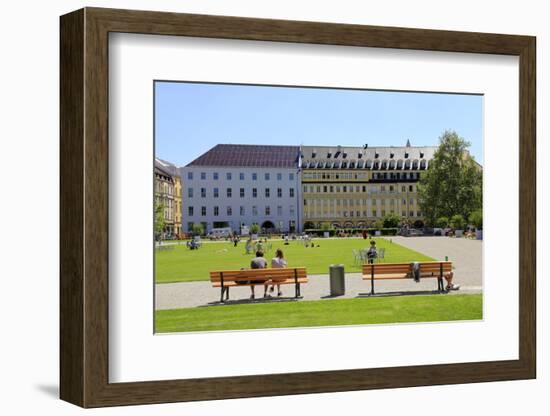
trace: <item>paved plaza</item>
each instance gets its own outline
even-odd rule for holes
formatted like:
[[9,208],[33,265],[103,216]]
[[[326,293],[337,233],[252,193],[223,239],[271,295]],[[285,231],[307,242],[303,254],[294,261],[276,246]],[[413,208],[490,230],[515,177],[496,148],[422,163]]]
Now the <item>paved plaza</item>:
[[[439,260],[447,259],[453,262],[455,275],[455,282],[461,285],[461,290],[452,293],[480,293],[482,289],[482,241],[462,238],[458,239],[446,237],[386,237],[396,243]],[[213,288],[210,281],[155,284],[155,306],[157,310],[207,306],[219,304],[220,294],[220,288]],[[301,286],[301,294],[304,298],[299,301],[309,300],[353,298],[360,296],[367,296],[370,291],[370,281],[363,280],[360,273],[346,273],[345,282],[346,295],[335,297],[330,297],[329,275],[310,275],[308,283]],[[412,280],[375,281],[375,290],[378,296],[393,295],[407,295],[433,293],[437,288],[437,279],[424,279],[417,283]],[[263,286],[255,286],[256,298],[255,302],[291,301],[294,295],[294,285],[282,285],[283,298],[268,300],[263,299]],[[249,302],[250,286],[230,287],[230,303]]]

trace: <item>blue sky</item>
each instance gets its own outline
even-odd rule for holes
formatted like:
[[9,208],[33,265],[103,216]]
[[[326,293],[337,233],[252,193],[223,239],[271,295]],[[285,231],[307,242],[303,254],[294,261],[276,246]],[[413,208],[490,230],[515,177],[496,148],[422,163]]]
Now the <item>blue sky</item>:
[[403,146],[409,138],[413,146],[437,145],[439,136],[447,129],[452,129],[472,143],[470,150],[477,161],[482,164],[483,100],[481,96],[469,95],[307,88],[164,82],[155,82],[155,146],[156,156],[181,166],[188,163],[218,143],[249,144],[320,145],[336,145]]

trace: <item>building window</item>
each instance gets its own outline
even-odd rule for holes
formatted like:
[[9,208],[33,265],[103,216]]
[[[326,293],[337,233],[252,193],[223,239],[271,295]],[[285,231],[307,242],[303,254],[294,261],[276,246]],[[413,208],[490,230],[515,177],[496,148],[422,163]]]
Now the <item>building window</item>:
[[244,216],[245,214],[245,208],[244,206],[240,206],[240,211],[239,211],[241,216]]
[[257,173],[252,173],[252,180],[256,181],[257,179]]
[[188,216],[193,216],[194,214],[194,208],[193,206],[189,206],[188,209]]
[[189,180],[193,180],[193,172],[188,172],[187,175],[187,179]]
[[257,198],[257,188],[252,188],[252,196],[253,198]]
[[270,197],[270,188],[265,188],[265,197],[268,198]]
[[406,217],[406,211],[402,211],[402,217]]
[[270,215],[270,206],[266,206],[265,209],[265,215],[268,216]]
[[421,211],[417,211],[416,215],[418,216],[416,217],[421,217]]
[[219,188],[213,188],[213,196],[214,198],[218,198],[219,196]]
[[206,180],[206,174],[205,172],[201,172],[201,180]]
[[282,206],[277,206],[277,214],[278,216],[282,216],[283,214],[283,210]]
[[323,192],[326,193],[327,193],[328,188],[325,184],[325,186],[323,186]]
[[226,191],[227,198],[231,198],[232,196],[232,188],[227,188]]
[[213,178],[214,180],[218,180],[219,178],[218,172],[214,172],[213,174]]
[[289,180],[292,181],[294,180],[294,173],[289,173]]
[[289,197],[293,198],[294,196],[294,188],[289,188]]
[[252,209],[252,214],[253,216],[257,216],[258,214],[257,206],[253,206]]
[[193,188],[188,188],[188,198],[193,198]]
[[213,214],[214,216],[218,216],[219,214],[219,208],[218,206],[214,206],[213,209]]
[[239,178],[240,180],[244,180],[245,178],[245,174],[241,172],[240,174],[239,172]]
[[201,208],[201,216],[206,216],[206,208],[207,207],[203,206]]
[[282,180],[282,173],[277,173],[277,180],[280,180],[278,181]]
[[329,189],[331,194],[332,193],[334,192],[334,186],[332,185],[330,185]]
[[410,211],[409,214],[410,217],[413,217],[414,216],[414,212],[412,211]]
[[201,188],[201,197],[204,198],[206,197],[206,188]]
[[280,198],[282,197],[282,188],[277,188],[277,197]]
[[406,186],[402,186],[401,190],[402,192],[406,192]]
[[227,216],[232,216],[232,208],[231,206],[227,206],[226,212],[227,214]]
[[374,208],[372,211],[372,216],[375,217],[377,216],[377,212]]
[[413,205],[414,204],[414,200],[412,197],[410,200],[410,204]]
[[289,209],[289,213],[292,218],[295,214],[295,211],[294,206],[290,206]]
[[227,180],[231,180],[232,178],[232,174],[231,172],[227,172],[226,174],[226,178]]
[[240,188],[240,198],[244,198],[245,196],[245,190],[244,188]]
[[413,192],[413,188],[414,190],[413,185],[409,185],[409,191],[412,192]]
[[266,181],[269,180],[270,180],[270,173],[266,173],[265,172],[264,177]]

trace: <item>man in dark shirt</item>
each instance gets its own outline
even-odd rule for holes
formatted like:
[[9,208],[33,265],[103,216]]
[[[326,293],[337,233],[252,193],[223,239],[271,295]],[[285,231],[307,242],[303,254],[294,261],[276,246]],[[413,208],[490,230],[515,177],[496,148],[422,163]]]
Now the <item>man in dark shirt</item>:
[[[251,260],[250,267],[253,269],[263,269],[267,267],[267,260],[263,257],[264,253],[259,249],[256,253],[256,257]],[[255,298],[254,288],[255,284],[265,282],[262,280],[252,280],[250,285],[251,289],[251,299]],[[267,290],[268,286],[267,283],[264,287],[264,297],[267,297]]]

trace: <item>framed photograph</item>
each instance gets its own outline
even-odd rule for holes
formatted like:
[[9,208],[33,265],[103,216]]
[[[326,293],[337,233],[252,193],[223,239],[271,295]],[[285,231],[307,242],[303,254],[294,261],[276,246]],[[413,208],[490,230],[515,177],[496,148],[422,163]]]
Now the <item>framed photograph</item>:
[[61,214],[60,395],[63,400],[85,407],[190,401],[525,379],[536,378],[536,253],[535,37],[92,8],[84,8],[61,17]]

